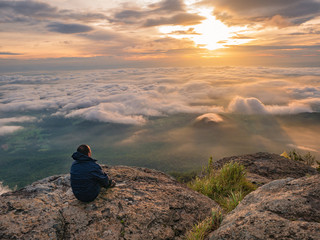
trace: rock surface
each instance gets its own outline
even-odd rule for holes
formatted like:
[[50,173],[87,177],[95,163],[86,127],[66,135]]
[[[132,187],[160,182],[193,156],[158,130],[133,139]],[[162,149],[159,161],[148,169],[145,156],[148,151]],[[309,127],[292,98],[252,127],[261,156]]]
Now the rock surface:
[[170,177],[160,172],[148,169],[119,166],[110,168],[104,167],[104,171],[108,172],[118,184],[115,188],[103,190],[95,201],[88,203],[82,203],[75,199],[70,188],[70,180],[68,175],[53,176],[34,183],[20,190],[5,194],[0,196],[0,239],[132,239],[182,239],[187,230],[191,229],[194,224],[210,215],[212,209],[219,209],[218,205],[214,201],[183,186]]
[[257,239],[305,240],[320,240],[320,174],[314,176],[297,179],[290,178],[273,181],[259,188],[245,197],[238,207],[225,217],[219,229],[214,232],[209,240],[246,240]]
[[289,178],[287,177],[295,178],[299,178],[303,177],[307,175],[315,175],[319,173],[315,169],[300,162],[288,159],[276,154],[264,153],[255,153],[257,154],[252,154],[223,158],[213,163],[215,168],[220,169],[224,164],[232,161],[241,163],[247,171],[247,176],[249,180],[258,185],[262,185],[267,183],[273,180],[280,179]]

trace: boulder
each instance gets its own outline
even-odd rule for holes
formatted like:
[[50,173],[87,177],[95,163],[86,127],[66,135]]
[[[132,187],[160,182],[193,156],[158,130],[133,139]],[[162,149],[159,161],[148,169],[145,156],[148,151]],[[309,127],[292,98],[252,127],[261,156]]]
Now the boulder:
[[320,175],[316,175],[296,179],[290,178],[273,181],[259,188],[245,197],[243,201],[230,213],[224,219],[219,229],[213,232],[209,240],[249,240],[253,239],[257,240],[261,239],[302,240],[320,240]]
[[82,203],[74,197],[70,187],[70,175],[62,175],[46,178],[17,191],[6,193],[0,196],[0,239],[132,239],[183,239],[185,234],[194,224],[210,215],[212,209],[219,209],[218,205],[212,200],[183,186],[167,175],[158,171],[142,168],[118,166],[109,168],[103,166],[103,170],[109,173],[117,183],[116,187],[102,191],[96,200],[90,203]]
[[276,154],[273,154],[260,152],[260,153],[229,157],[223,158],[215,162],[214,163],[214,168],[219,169],[225,164],[232,161],[237,162],[243,165],[247,171],[247,176],[250,181],[258,185],[262,185],[267,183],[273,180],[280,179],[288,178],[289,177],[294,178],[298,178],[303,177],[307,175],[314,175],[319,174],[317,170],[303,163],[286,158]]

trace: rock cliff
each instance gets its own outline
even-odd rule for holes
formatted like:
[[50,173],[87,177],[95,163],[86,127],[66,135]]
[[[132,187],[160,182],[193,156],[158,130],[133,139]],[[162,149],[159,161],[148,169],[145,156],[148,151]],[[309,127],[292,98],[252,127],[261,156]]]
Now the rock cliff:
[[297,179],[290,178],[273,181],[259,188],[245,197],[239,205],[229,214],[224,219],[219,229],[214,232],[209,240],[247,240],[251,239],[260,240],[274,239],[289,240],[320,240],[320,174],[315,176],[305,177]]
[[[132,239],[136,240],[163,239],[184,239],[186,232],[192,228],[194,224],[210,216],[212,210],[220,210],[219,206],[212,200],[183,186],[169,176],[161,172],[144,168],[119,166],[108,168],[103,165],[103,170],[109,173],[118,184],[115,188],[103,190],[95,201],[88,203],[83,203],[75,199],[71,191],[69,175],[53,176],[39,181],[17,191],[6,193],[0,196],[0,239]],[[314,169],[299,162],[292,161],[275,154],[259,153],[225,158],[214,162],[214,168],[220,168],[224,164],[231,161],[239,162],[246,167],[249,180],[260,185],[258,189],[246,196],[242,202],[230,213],[225,216],[220,228],[209,235],[210,240],[234,240],[269,239],[320,240],[320,174]]]
[[276,154],[273,154],[260,152],[260,153],[229,157],[223,158],[213,163],[215,168],[219,169],[225,164],[232,161],[238,162],[244,166],[247,172],[247,176],[249,180],[258,185],[262,185],[274,180],[278,179],[282,179],[290,177],[293,178],[298,178],[303,177],[307,175],[313,175],[318,174],[317,170],[307,165],[300,162],[288,159]]
[[95,201],[88,203],[82,203],[73,196],[70,186],[69,175],[53,176],[34,183],[20,190],[0,195],[0,239],[132,239],[182,239],[185,234],[194,224],[210,215],[212,209],[219,209],[218,205],[214,201],[183,186],[167,175],[154,170],[139,168],[118,166],[109,168],[103,167],[104,171],[108,172],[117,182],[117,186],[111,189],[103,190]]

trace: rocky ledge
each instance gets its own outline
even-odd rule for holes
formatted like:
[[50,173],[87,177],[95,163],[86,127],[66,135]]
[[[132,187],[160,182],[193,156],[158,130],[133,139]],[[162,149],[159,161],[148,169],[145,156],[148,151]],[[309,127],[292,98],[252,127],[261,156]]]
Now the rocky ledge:
[[214,201],[183,186],[166,174],[150,169],[119,166],[109,168],[103,167],[104,171],[108,172],[117,182],[117,186],[111,189],[103,190],[95,201],[88,203],[83,203],[75,199],[71,191],[69,175],[53,176],[34,183],[20,190],[0,195],[0,239],[132,239],[183,239],[187,230],[191,229],[194,224],[210,215],[212,209],[220,209]]
[[215,168],[220,169],[223,165],[232,161],[237,162],[243,165],[247,172],[247,178],[252,182],[260,186],[277,179],[292,178],[299,178],[303,177],[307,175],[314,175],[318,174],[317,170],[301,162],[296,161],[280,156],[280,155],[261,152],[260,153],[244,155],[223,158],[213,163]]
[[[34,183],[20,190],[0,195],[0,239],[131,239],[135,240],[164,239],[184,239],[185,234],[198,222],[211,215],[211,210],[220,210],[219,206],[212,200],[183,186],[169,176],[161,172],[149,169],[120,166],[108,168],[104,165],[103,170],[107,172],[117,181],[117,186],[111,189],[103,190],[95,201],[88,203],[83,203],[75,199],[71,191],[69,175],[53,176]],[[220,168],[224,164],[231,161],[239,162],[246,167],[249,180],[260,185],[258,189],[246,196],[242,202],[231,212],[225,216],[220,228],[209,235],[210,240],[263,240],[267,239],[298,240],[320,240],[320,176],[316,170],[299,162],[292,161],[275,154],[259,153],[225,158],[213,163],[215,168]]]
[[273,181],[259,188],[245,197],[239,205],[229,214],[225,217],[219,229],[214,232],[209,240],[247,240],[251,239],[260,240],[276,239],[287,240],[320,240],[320,175],[318,175],[294,179],[290,178]]

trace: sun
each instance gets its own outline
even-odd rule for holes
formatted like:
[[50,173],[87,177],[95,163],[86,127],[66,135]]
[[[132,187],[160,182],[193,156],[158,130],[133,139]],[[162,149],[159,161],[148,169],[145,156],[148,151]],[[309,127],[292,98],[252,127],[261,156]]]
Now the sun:
[[243,33],[248,29],[245,27],[229,27],[212,15],[213,9],[203,8],[198,8],[191,10],[206,18],[200,24],[192,26],[165,26],[159,27],[159,31],[164,34],[171,37],[179,39],[187,38],[191,40],[200,48],[205,48],[209,50],[214,50],[222,48],[225,48],[229,45],[236,45],[246,43],[253,39],[238,39],[234,37],[239,33]]
[[201,35],[196,35],[192,36],[192,39],[197,45],[202,46],[210,50],[214,50],[219,48],[223,48],[226,41],[227,40],[232,37],[232,30],[225,25],[220,21],[216,20],[216,18],[211,14],[213,10],[207,9],[199,9],[200,11],[200,15],[206,17],[206,21],[205,19],[201,24],[194,26],[194,31],[200,34]]

